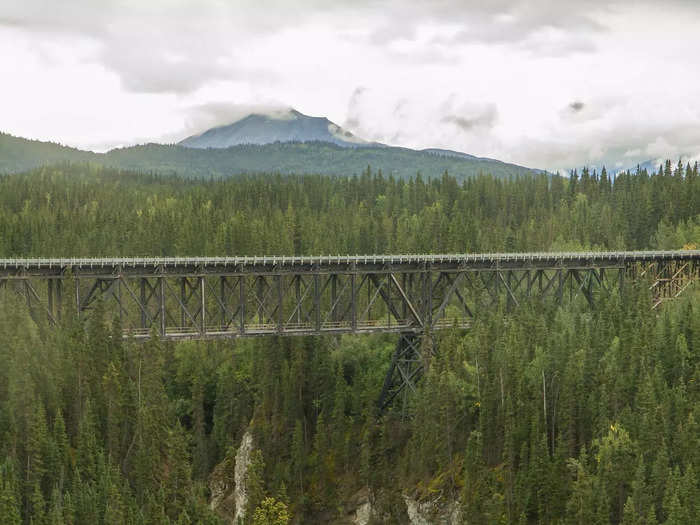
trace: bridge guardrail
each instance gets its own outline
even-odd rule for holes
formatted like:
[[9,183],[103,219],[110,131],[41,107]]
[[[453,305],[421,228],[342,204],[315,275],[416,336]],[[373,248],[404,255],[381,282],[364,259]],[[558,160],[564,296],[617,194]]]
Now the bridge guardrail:
[[484,253],[480,254],[419,254],[373,255],[283,256],[204,257],[141,257],[69,258],[8,258],[0,259],[0,265],[3,269],[14,268],[65,268],[69,267],[88,268],[123,267],[133,268],[142,267],[153,267],[240,266],[281,266],[351,264],[357,265],[441,263],[497,262],[576,260],[586,259],[594,261],[603,260],[633,261],[638,260],[683,258],[692,259],[700,259],[700,250],[678,250],[664,251],[654,250],[652,251],[561,252]]

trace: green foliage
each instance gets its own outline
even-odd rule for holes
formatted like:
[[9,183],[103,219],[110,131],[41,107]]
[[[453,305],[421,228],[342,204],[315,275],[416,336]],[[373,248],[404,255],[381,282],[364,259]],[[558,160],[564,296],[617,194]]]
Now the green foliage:
[[[246,523],[254,524],[257,511],[260,505],[266,510],[268,505],[264,505],[265,495],[265,480],[264,473],[265,465],[261,449],[255,449],[252,454],[246,474],[245,484],[247,493],[247,500],[245,516],[246,516]],[[269,516],[263,509],[261,516]]]
[[[149,176],[84,165],[68,165],[0,178],[0,256],[13,257],[188,255],[257,255],[399,253],[441,252],[445,253],[605,249],[681,248],[685,244],[700,244],[699,229],[687,226],[700,222],[700,177],[684,178],[623,174],[617,176],[612,192],[602,192],[597,177],[572,195],[565,191],[566,181],[542,175],[498,179],[491,176],[474,177],[459,184],[451,175],[425,182],[419,177],[407,181],[367,171],[353,177],[256,175],[240,176],[222,181],[186,181],[172,177]],[[660,199],[659,209],[645,210],[646,201]],[[682,236],[670,237],[662,232],[669,228],[683,230]],[[679,205],[677,195],[688,195]]]
[[[207,482],[214,467],[224,461],[232,473],[235,445],[249,428],[256,444],[247,478],[247,523],[329,523],[343,521],[366,495],[376,523],[407,523],[405,496],[459,510],[465,523],[691,523],[698,514],[700,458],[700,320],[697,291],[652,312],[647,289],[630,285],[620,293],[601,294],[594,310],[576,301],[560,306],[540,302],[480,311],[469,331],[445,331],[424,341],[426,373],[416,392],[381,415],[375,407],[396,340],[392,334],[331,338],[265,338],[235,341],[166,342],[155,339],[143,344],[121,339],[119,323],[106,318],[100,304],[81,317],[67,315],[54,330],[36,324],[7,287],[0,308],[0,514],[2,523],[221,523],[209,506]],[[63,166],[0,179],[0,255],[144,255],[527,250],[562,248],[645,248],[697,241],[698,180],[692,168],[686,175],[619,175],[614,182],[586,171],[569,182],[543,176],[504,180],[481,176],[460,184],[453,178],[402,181],[368,173],[356,178],[253,176],[218,182],[194,182],[125,173],[89,166]]]
[[0,479],[0,515],[3,519],[3,523],[10,525],[19,525],[21,522],[21,518],[20,511],[14,488],[10,482],[4,479]]
[[266,497],[255,510],[252,523],[254,525],[287,525],[290,521],[290,515],[284,502],[278,501],[270,497]]

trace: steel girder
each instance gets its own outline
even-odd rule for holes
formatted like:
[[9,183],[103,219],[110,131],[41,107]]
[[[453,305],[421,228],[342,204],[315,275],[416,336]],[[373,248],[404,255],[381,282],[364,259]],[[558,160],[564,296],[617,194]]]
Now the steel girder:
[[626,280],[647,279],[654,297],[653,307],[678,296],[700,279],[700,252],[696,251],[637,257],[594,256],[559,258],[542,253],[540,258],[518,258],[516,254],[489,258],[445,256],[406,260],[403,256],[325,261],[301,258],[297,265],[275,260],[233,265],[147,264],[89,265],[55,265],[45,263],[0,266],[0,291],[21,297],[37,321],[54,324],[71,311],[80,317],[100,303],[109,319],[118,319],[127,338],[146,339],[154,333],[168,339],[390,332],[400,334],[381,395],[380,406],[385,408],[399,393],[414,390],[430,356],[424,356],[422,339],[437,330],[453,327],[467,328],[480,311],[500,304],[508,310],[533,297],[548,298],[556,302],[579,300],[593,308],[598,297],[621,288]]
[[333,268],[281,266],[262,269],[237,268],[232,271],[212,271],[204,267],[170,269],[164,266],[141,271],[119,267],[104,272],[90,271],[33,272],[24,270],[0,273],[0,286],[22,295],[34,316],[40,315],[55,324],[69,307],[79,315],[94,308],[97,301],[101,301],[108,319],[119,318],[126,337],[147,338],[154,331],[164,338],[236,337],[270,335],[308,335],[383,332],[424,333],[455,326],[466,328],[480,311],[499,303],[510,309],[533,297],[550,298],[557,302],[565,300],[583,300],[593,308],[597,296],[621,287],[625,279],[647,279],[651,284],[655,307],[691,287],[700,278],[700,259],[662,259],[625,264],[571,265],[560,264],[501,267],[499,259],[489,266],[462,264],[447,267],[423,263],[412,266],[390,264]]

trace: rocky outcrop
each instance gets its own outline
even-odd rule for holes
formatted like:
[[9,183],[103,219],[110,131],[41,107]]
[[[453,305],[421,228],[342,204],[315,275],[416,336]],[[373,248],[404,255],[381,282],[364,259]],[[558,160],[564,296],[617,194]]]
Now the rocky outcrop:
[[433,502],[420,502],[407,495],[404,495],[404,500],[406,504],[410,525],[458,525],[461,521],[461,513],[458,503],[446,504],[439,504],[437,501]]
[[[254,447],[253,437],[250,431],[246,431],[235,454],[231,453],[214,469],[209,482],[211,494],[210,508],[232,525],[236,525],[245,518],[245,511],[248,499],[246,484],[246,477]],[[447,504],[438,500],[431,501],[420,501],[404,493],[403,498],[409,525],[457,525],[461,523],[461,515],[459,503],[455,502]],[[366,487],[353,495],[344,505],[346,512],[341,518],[335,521],[339,525],[366,525],[384,521],[376,516],[378,509],[373,506],[370,490]]]
[[253,449],[253,440],[252,435],[249,430],[245,432],[235,458],[235,468],[234,475],[235,479],[234,494],[235,507],[234,524],[245,517],[245,510],[247,502],[247,492],[245,483],[247,471],[251,461],[251,456]]
[[406,502],[407,512],[411,525],[430,525],[430,523],[424,516],[426,509],[421,509],[421,507],[426,504],[421,504],[411,498],[407,496],[404,496],[404,501]]
[[370,501],[366,501],[359,506],[355,511],[353,519],[353,525],[367,525],[370,520],[372,510]]
[[227,456],[223,461],[216,466],[209,478],[209,486],[211,495],[210,504],[210,509],[226,520],[231,522],[235,513],[235,505],[233,496],[234,480],[234,470],[232,457]]
[[355,493],[351,499],[347,503],[346,507],[349,511],[347,515],[348,517],[347,523],[351,523],[353,525],[368,525],[372,515],[372,505],[370,499],[370,493],[368,488],[363,488],[363,489]]
[[245,509],[247,502],[247,494],[245,484],[246,475],[250,462],[253,449],[253,439],[250,431],[246,431],[243,437],[235,455],[230,454],[220,463],[216,466],[210,477],[209,484],[211,495],[210,508],[232,525],[236,525],[239,519],[243,519],[245,515]]
[[[459,502],[448,504],[443,503],[438,500],[432,501],[420,501],[404,493],[403,498],[405,502],[409,525],[461,525],[461,515]],[[377,509],[373,507],[369,489],[365,488],[354,495],[346,505],[347,512],[344,518],[337,523],[344,525],[366,525],[370,523],[380,523],[384,521],[376,515]]]

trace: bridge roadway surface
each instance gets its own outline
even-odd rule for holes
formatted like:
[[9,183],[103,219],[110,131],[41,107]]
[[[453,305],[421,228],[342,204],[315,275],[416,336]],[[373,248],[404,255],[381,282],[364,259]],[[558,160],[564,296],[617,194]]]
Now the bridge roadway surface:
[[62,258],[0,259],[0,288],[11,289],[24,298],[35,316],[39,313],[56,323],[69,305],[80,315],[94,307],[100,298],[109,316],[118,316],[127,336],[147,339],[155,330],[161,337],[174,339],[280,335],[309,335],[380,332],[405,332],[422,333],[452,326],[468,327],[477,312],[501,301],[513,306],[529,296],[550,296],[559,301],[583,297],[592,307],[597,292],[609,291],[631,277],[645,276],[653,281],[655,305],[678,295],[700,277],[700,250],[646,251],[403,255],[221,257]]

